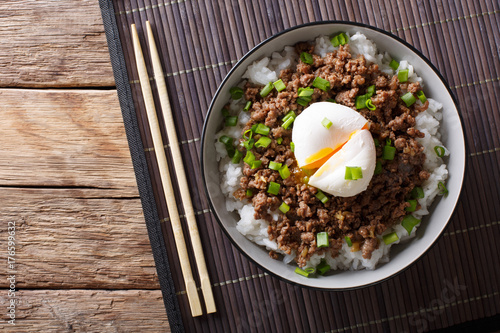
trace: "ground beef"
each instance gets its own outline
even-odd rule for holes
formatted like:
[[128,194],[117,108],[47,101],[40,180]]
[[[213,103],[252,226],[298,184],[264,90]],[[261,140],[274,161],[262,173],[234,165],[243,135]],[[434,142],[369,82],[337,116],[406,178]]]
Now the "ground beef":
[[[288,254],[296,253],[295,260],[301,268],[314,253],[323,253],[329,248],[333,257],[339,254],[345,236],[349,236],[362,253],[363,257],[369,259],[379,244],[377,236],[392,226],[400,222],[407,212],[409,194],[415,186],[420,186],[431,175],[422,167],[425,160],[424,148],[415,140],[425,135],[414,128],[416,115],[427,108],[428,104],[416,103],[408,108],[399,97],[408,91],[416,94],[421,88],[419,83],[400,83],[396,74],[392,77],[378,70],[377,64],[368,64],[362,55],[353,59],[348,44],[322,58],[314,54],[312,66],[301,61],[293,68],[281,71],[280,78],[286,85],[286,89],[278,93],[275,89],[263,99],[260,95],[261,86],[245,85],[245,98],[253,103],[250,110],[251,120],[245,125],[244,132],[260,122],[271,128],[269,136],[272,141],[268,147],[252,148],[252,153],[263,162],[255,170],[245,163],[239,189],[233,194],[240,200],[250,200],[254,206],[256,219],[265,219],[269,224],[268,230],[269,238],[276,241],[280,250]],[[290,146],[292,130],[282,128],[282,119],[291,109],[298,115],[305,108],[297,103],[298,88],[309,87],[317,75],[329,81],[331,89],[327,92],[314,88],[311,103],[331,99],[356,110],[355,103],[357,95],[365,94],[369,86],[375,85],[376,90],[372,98],[375,110],[362,109],[358,110],[369,122],[369,130],[378,142],[377,159],[382,164],[382,172],[373,176],[367,190],[348,198],[336,197],[326,194],[329,200],[324,204],[316,198],[317,189],[307,184],[307,175],[298,167]],[[283,180],[278,171],[268,169],[271,160],[288,166],[291,176]],[[316,237],[317,232],[328,232],[330,247],[317,249]],[[396,148],[395,158],[390,161],[382,159],[383,147],[388,144]],[[276,211],[283,201],[289,206],[289,211],[274,220],[270,213]],[[299,43],[294,47],[298,53],[305,52],[312,53],[314,46],[309,43]],[[267,192],[270,182],[281,184],[278,196]],[[271,258],[278,258],[276,251],[270,251]],[[254,135],[255,142],[261,135]],[[248,196],[248,189],[253,195]]]

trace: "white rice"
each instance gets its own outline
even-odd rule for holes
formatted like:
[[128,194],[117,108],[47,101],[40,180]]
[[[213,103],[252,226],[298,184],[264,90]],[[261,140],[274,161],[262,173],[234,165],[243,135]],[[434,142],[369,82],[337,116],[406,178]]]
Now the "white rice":
[[[238,126],[226,127],[217,134],[215,143],[221,178],[221,190],[227,198],[226,205],[227,211],[237,211],[241,219],[237,222],[237,230],[250,240],[261,246],[265,246],[267,250],[272,250],[282,254],[285,263],[291,263],[295,257],[295,253],[286,254],[278,248],[276,241],[269,240],[267,231],[268,223],[264,220],[254,220],[254,208],[252,204],[246,204],[234,198],[233,194],[239,187],[239,182],[242,175],[243,161],[238,165],[232,164],[224,145],[217,140],[224,134],[234,138],[240,137],[243,128],[250,118],[249,113],[241,112],[245,103],[243,98],[237,101],[231,100],[230,105],[230,113],[239,117]],[[445,182],[448,175],[448,171],[442,158],[438,157],[434,151],[435,146],[444,146],[440,140],[441,136],[439,128],[442,117],[442,104],[428,97],[429,108],[416,116],[416,128],[425,134],[424,138],[416,140],[423,146],[427,158],[423,167],[431,173],[430,178],[423,183],[424,198],[418,200],[421,208],[411,214],[419,220],[429,213],[428,209],[438,193],[438,182]],[[399,238],[396,242],[386,245],[382,239],[383,235],[379,236],[379,247],[372,254],[371,259],[364,259],[361,251],[351,252],[351,248],[344,242],[338,256],[332,258],[329,252],[320,255],[314,254],[308,262],[306,267],[314,267],[318,265],[323,257],[333,270],[346,270],[375,269],[377,264],[389,261],[389,251],[393,245],[406,241],[415,236],[418,226],[413,229],[410,236],[405,228],[400,225],[396,225],[383,234],[396,232]],[[297,65],[298,59],[293,47],[287,46],[283,51],[273,53],[270,58],[263,58],[249,66],[243,78],[254,84],[265,85],[278,79],[280,71]],[[391,58],[387,52],[381,54],[373,42],[359,32],[349,37],[349,46],[354,58],[361,53],[368,62],[378,63],[380,71],[393,76],[396,72],[389,65]],[[315,39],[315,48],[314,53],[322,57],[339,48],[333,47],[328,36],[320,36]],[[403,59],[399,64],[399,69],[409,69],[408,82],[418,82],[423,86],[422,80],[415,72],[413,66]],[[279,217],[277,212],[270,212],[275,220]],[[444,156],[449,155],[448,149]],[[244,81],[239,86],[243,87]]]

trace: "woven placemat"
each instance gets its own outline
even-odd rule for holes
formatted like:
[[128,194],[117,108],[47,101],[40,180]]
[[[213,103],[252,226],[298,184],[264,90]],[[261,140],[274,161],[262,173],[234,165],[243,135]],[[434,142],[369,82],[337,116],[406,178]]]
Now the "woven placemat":
[[[277,332],[329,332],[424,331],[449,327],[474,320],[489,318],[497,321],[500,310],[500,246],[497,241],[500,237],[500,107],[497,96],[500,91],[499,33],[500,5],[497,1],[390,1],[386,0],[318,1],[281,0],[225,1],[187,0],[167,1],[145,0],[100,0],[123,116],[159,278],[172,331]],[[429,252],[403,273],[374,286],[346,292],[324,292],[297,287],[266,274],[237,251],[222,232],[211,213],[203,190],[199,164],[201,130],[210,101],[219,84],[235,62],[259,42],[284,29],[304,23],[324,20],[341,20],[361,22],[393,33],[418,48],[443,74],[460,104],[469,151],[467,172],[462,195],[454,215],[443,235]],[[153,27],[163,64],[183,157],[218,311],[214,314],[191,318],[163,196],[135,66],[129,25],[137,24],[145,56],[149,57],[144,35],[146,19]],[[170,160],[170,150],[166,143],[167,156]]]

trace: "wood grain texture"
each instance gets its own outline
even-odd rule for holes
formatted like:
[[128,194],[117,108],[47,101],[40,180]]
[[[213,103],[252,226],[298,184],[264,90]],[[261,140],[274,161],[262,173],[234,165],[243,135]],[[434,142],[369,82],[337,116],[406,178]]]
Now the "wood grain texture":
[[[142,332],[146,331],[153,332],[170,332],[160,290],[140,290],[126,291],[104,290],[22,290],[17,293],[19,303],[16,309],[16,325],[11,327],[2,325],[7,331],[24,332]],[[0,296],[0,304],[3,309],[7,307],[9,300],[3,292]],[[3,310],[1,316],[3,322],[8,318]]]
[[112,189],[119,189],[122,196],[137,196],[137,188],[116,91],[112,90],[44,90],[14,89],[0,89],[0,115],[0,134],[2,141],[0,148],[0,186],[81,187]]
[[[117,190],[89,189],[49,189],[27,188],[2,188],[0,192],[0,201],[2,205],[0,219],[5,225],[0,231],[0,239],[7,239],[7,221],[14,221],[16,225],[16,254],[17,288],[104,289],[155,289],[159,288],[150,245],[139,198],[122,198]],[[0,272],[0,287],[6,287],[8,282],[6,278],[7,271],[3,269]]]
[[114,80],[101,16],[98,1],[92,0],[72,0],[68,1],[48,0],[11,0],[0,2],[0,39],[2,46],[0,50],[0,87],[67,87],[114,86]]

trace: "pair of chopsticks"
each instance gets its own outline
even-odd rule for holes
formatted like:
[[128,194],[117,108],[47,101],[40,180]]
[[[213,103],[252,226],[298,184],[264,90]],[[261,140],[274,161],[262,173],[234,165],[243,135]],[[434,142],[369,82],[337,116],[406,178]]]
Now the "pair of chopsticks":
[[[146,66],[135,24],[131,24],[131,29],[136,62],[141,87],[157,160],[163,189],[166,201],[180,263],[192,316],[199,316],[203,314],[197,288],[193,276],[190,265],[185,241],[178,212],[161,134]],[[200,278],[207,314],[216,312],[215,303],[203,253],[203,251],[190,196],[171,109],[160,60],[149,21],[146,21],[148,40],[155,79],[159,93],[161,110],[164,120],[180,191],[193,249]]]

